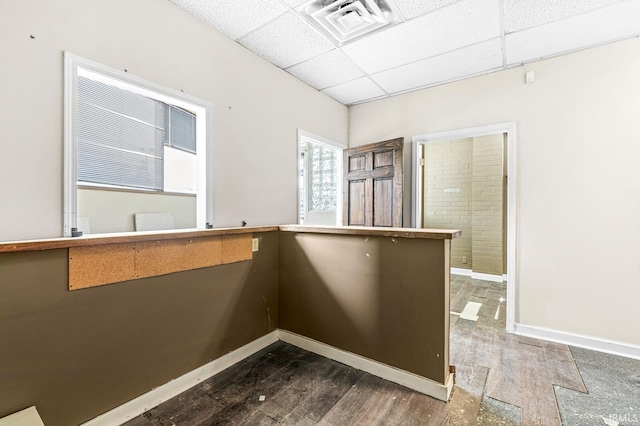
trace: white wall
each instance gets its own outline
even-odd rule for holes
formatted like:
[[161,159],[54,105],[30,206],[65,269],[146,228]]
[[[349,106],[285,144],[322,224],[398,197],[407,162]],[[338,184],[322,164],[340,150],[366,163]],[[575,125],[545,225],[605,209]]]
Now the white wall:
[[0,157],[0,241],[62,236],[63,164],[63,51],[67,50],[78,55],[130,73],[159,84],[210,101],[214,104],[214,141],[208,152],[213,169],[214,226],[239,226],[244,219],[249,225],[297,223],[297,172],[296,167],[297,127],[347,145],[347,114],[345,107],[260,58],[204,24],[166,0],[22,0],[18,1],[0,0],[0,120],[2,153]]
[[517,122],[517,234],[517,323],[639,346],[640,299],[640,97],[640,38],[612,44],[528,65],[526,69],[535,71],[537,82],[524,85],[525,68],[516,68],[357,106],[350,108],[350,147],[403,135],[410,142],[411,136],[513,121]]
[[135,213],[169,213],[173,216],[175,229],[196,228],[196,200],[195,196],[156,193],[152,192],[146,193],[79,188],[77,192],[78,217],[88,217],[90,221],[91,234],[122,232],[135,232],[134,219]]

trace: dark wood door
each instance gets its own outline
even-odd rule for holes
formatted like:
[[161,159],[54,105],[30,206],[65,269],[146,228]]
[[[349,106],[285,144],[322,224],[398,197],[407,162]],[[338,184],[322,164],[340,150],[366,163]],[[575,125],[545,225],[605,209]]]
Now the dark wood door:
[[355,226],[377,226],[402,227],[403,146],[404,137],[349,149],[344,151],[343,225]]

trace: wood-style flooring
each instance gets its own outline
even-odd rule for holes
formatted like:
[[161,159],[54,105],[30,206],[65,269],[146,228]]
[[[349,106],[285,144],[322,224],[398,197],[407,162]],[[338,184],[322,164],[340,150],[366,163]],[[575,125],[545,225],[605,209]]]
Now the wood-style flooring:
[[[151,425],[274,425],[278,424],[307,425],[490,425],[496,424],[561,425],[561,419],[555,395],[554,384],[583,393],[586,390],[569,348],[564,345],[506,334],[504,330],[506,289],[504,285],[475,280],[466,277],[452,276],[451,291],[451,364],[456,366],[456,383],[451,400],[448,404],[282,342],[278,342],[193,388],[128,422],[128,426]],[[476,315],[462,314],[470,301],[480,305]]]

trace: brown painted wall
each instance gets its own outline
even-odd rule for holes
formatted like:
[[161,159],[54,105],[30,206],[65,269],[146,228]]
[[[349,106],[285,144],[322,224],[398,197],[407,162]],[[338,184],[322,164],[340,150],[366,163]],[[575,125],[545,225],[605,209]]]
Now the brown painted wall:
[[46,426],[77,424],[90,419],[227,353],[276,329],[278,324],[278,232],[255,234],[260,240],[260,249],[252,260],[71,292],[67,290],[67,249],[0,254],[0,417],[35,404]]
[[448,371],[449,291],[448,253],[450,249],[449,240],[435,240],[280,232],[279,328],[293,332],[350,352],[444,383]]

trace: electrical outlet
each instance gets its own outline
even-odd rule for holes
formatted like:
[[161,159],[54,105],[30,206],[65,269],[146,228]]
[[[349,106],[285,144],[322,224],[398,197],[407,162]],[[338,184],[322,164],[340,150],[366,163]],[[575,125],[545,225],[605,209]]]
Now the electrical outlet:
[[467,256],[462,256],[462,262],[463,264],[467,264]]
[[259,239],[257,238],[253,238],[252,241],[252,252],[256,252],[259,251]]

